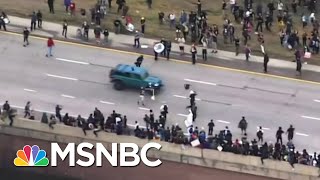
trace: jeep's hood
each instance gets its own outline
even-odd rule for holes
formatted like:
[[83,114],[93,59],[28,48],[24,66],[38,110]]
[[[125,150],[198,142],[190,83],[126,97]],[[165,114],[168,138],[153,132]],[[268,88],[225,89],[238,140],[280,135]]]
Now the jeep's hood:
[[149,76],[144,80],[147,81],[149,83],[151,83],[153,85],[157,84],[162,85],[162,81],[157,77],[153,76]]

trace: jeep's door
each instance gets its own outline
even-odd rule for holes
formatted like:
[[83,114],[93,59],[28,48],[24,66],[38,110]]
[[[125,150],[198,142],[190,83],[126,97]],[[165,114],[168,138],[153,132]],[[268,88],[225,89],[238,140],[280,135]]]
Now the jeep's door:
[[132,87],[137,88],[145,87],[144,83],[143,82],[142,77],[138,74],[136,74],[132,73],[131,76],[131,83]]

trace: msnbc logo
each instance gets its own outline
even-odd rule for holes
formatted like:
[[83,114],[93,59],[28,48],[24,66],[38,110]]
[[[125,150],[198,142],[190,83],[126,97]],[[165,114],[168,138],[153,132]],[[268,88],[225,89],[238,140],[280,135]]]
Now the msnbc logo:
[[39,146],[35,145],[32,146],[32,147],[29,145],[25,145],[23,148],[23,150],[18,150],[16,154],[17,156],[14,160],[14,165],[17,166],[47,166],[49,165],[49,161],[47,157],[46,159],[46,151],[42,150],[40,150]]

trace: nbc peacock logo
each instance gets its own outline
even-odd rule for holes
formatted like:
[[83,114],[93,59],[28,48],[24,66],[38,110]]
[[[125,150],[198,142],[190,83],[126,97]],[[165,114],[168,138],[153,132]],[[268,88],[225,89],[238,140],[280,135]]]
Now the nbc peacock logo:
[[32,147],[29,145],[25,145],[22,150],[18,150],[16,154],[17,156],[14,160],[14,165],[17,166],[31,166],[44,167],[49,165],[49,161],[47,157],[46,159],[46,151],[42,150],[40,150],[39,146],[35,145],[32,146]]

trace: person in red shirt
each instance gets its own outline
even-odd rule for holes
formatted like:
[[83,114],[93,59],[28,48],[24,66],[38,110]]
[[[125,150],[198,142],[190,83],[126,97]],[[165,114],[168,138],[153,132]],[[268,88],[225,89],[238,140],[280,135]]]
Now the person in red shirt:
[[75,15],[75,13],[76,5],[74,1],[71,1],[70,8],[71,12],[71,16]]
[[54,45],[54,42],[52,38],[50,37],[49,37],[47,42],[48,52],[47,51],[46,57],[53,56],[52,53],[52,49]]

